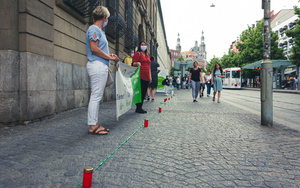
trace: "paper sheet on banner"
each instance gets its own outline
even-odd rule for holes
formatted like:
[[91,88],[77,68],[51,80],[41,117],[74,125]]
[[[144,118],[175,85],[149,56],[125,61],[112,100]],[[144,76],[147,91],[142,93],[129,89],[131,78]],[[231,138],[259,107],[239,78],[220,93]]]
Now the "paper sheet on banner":
[[123,63],[119,62],[117,65],[116,78],[116,119],[118,120],[121,115],[125,113],[133,106],[137,103],[141,103],[141,94],[140,73],[140,67],[135,67],[129,66]]

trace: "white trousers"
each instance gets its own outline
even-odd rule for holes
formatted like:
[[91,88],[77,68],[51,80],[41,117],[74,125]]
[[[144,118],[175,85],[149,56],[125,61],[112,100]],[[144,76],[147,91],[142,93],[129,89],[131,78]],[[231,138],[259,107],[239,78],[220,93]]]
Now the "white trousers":
[[169,93],[169,86],[165,85],[164,86],[166,95],[167,94]]
[[103,96],[104,90],[106,85],[108,74],[108,66],[103,63],[99,61],[95,61],[91,62],[87,62],[87,72],[90,78],[91,86],[91,94],[89,103],[88,108],[88,125],[96,125],[97,122],[98,124],[98,118],[100,102]]

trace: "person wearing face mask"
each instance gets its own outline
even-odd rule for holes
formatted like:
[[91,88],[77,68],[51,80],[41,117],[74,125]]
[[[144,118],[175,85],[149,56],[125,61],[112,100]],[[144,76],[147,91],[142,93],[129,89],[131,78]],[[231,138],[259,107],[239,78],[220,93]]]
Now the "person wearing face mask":
[[103,127],[98,124],[99,108],[100,104],[106,84],[108,76],[108,69],[111,61],[118,62],[119,58],[114,54],[109,54],[109,49],[107,40],[105,34],[101,29],[107,25],[110,14],[107,8],[102,6],[97,6],[92,14],[94,24],[89,27],[86,33],[86,42],[87,56],[88,62],[86,66],[87,68],[87,72],[90,78],[91,86],[91,94],[88,107],[88,121],[87,121],[89,128],[88,133],[91,134],[105,135],[108,134],[109,129]]
[[133,59],[133,66],[137,66],[136,67],[140,66],[140,74],[141,86],[142,102],[137,104],[136,103],[136,108],[135,112],[138,113],[146,113],[148,112],[142,109],[143,103],[143,101],[146,95],[148,86],[151,79],[150,63],[151,63],[149,55],[147,53],[147,44],[143,41],[139,43],[138,51],[134,54]]
[[124,60],[124,63],[127,65],[131,66],[132,64],[132,58],[134,55],[134,51],[133,50],[129,50],[129,52],[127,56]]

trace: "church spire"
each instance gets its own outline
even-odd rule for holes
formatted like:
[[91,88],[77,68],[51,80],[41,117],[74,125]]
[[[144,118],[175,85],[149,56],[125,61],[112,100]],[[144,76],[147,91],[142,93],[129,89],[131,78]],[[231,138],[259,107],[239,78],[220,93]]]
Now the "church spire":
[[178,33],[177,43],[176,50],[180,51],[181,52],[180,38],[180,34]]
[[204,38],[204,32],[202,30],[202,34],[200,47],[203,46],[205,47]]
[[204,41],[204,32],[202,31],[201,41],[200,48],[200,53],[199,51],[200,57],[200,62],[205,66],[203,66],[205,70],[206,68],[206,64],[207,66],[206,62],[207,64],[206,59],[207,54],[206,51],[206,47]]

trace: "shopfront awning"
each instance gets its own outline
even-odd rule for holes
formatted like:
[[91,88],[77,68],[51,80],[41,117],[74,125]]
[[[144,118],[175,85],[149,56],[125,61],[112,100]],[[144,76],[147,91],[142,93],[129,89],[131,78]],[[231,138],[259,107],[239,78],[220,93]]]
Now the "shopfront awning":
[[289,75],[295,72],[296,72],[296,70],[292,70],[290,71],[284,72],[284,75]]
[[[284,68],[288,66],[292,65],[290,61],[288,60],[271,60],[273,65],[273,67],[274,69],[279,68]],[[240,68],[247,69],[261,69],[261,64],[263,61],[264,60],[260,60],[258,61],[257,61],[253,63],[246,65]]]

